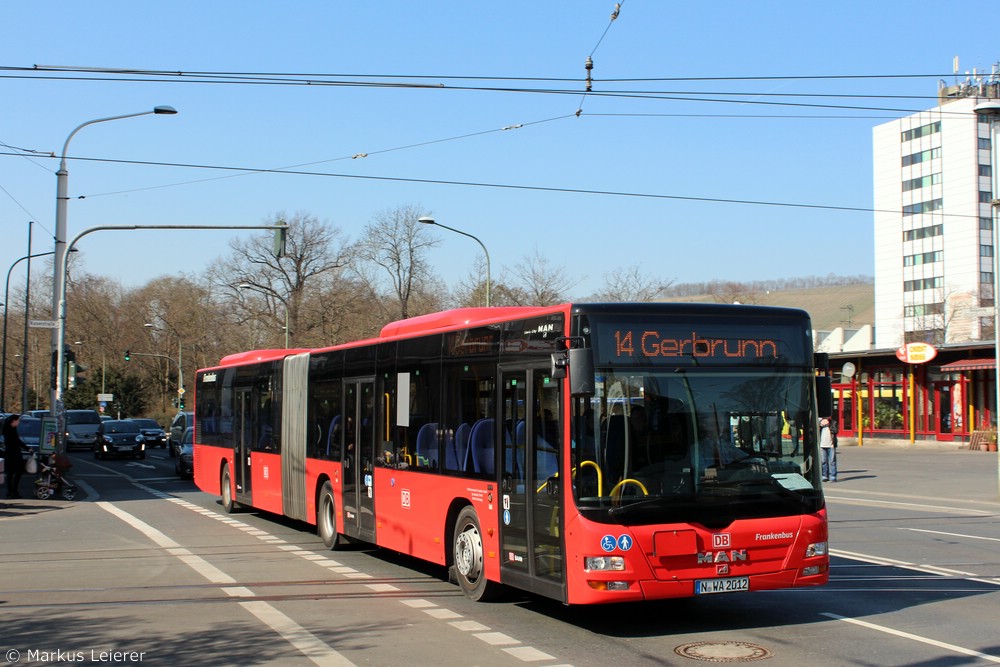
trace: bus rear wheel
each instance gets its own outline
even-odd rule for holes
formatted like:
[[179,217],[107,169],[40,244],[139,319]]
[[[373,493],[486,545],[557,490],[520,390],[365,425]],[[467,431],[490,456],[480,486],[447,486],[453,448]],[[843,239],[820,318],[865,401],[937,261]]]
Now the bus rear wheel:
[[454,572],[459,584],[466,596],[475,601],[486,601],[497,598],[501,589],[500,585],[487,579],[484,567],[484,548],[478,516],[472,507],[464,507],[459,514],[453,537],[453,552]]
[[237,508],[237,504],[233,498],[231,482],[231,477],[228,463],[223,465],[220,481],[221,493],[221,497],[223,508],[227,513],[233,513]]
[[318,499],[316,513],[317,532],[326,547],[331,550],[337,550],[342,544],[342,540],[336,528],[336,503],[331,482],[326,481],[321,490]]

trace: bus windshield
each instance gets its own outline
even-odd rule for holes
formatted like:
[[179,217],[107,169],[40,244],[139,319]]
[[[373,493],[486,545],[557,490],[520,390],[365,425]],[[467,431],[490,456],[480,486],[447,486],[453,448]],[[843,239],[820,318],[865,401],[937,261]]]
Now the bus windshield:
[[688,521],[710,526],[725,525],[738,518],[776,516],[817,511],[823,507],[816,462],[813,374],[787,367],[753,368],[707,368],[598,369],[595,396],[575,399],[573,421],[573,489],[578,507],[595,521],[628,524]]

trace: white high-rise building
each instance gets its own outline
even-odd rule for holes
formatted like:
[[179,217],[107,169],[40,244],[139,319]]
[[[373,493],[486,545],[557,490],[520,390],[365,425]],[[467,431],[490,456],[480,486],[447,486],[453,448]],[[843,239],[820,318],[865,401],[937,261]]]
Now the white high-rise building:
[[875,301],[875,348],[892,349],[908,342],[928,342],[936,345],[993,340],[993,289],[992,186],[989,124],[979,119],[973,109],[980,102],[997,98],[1000,87],[995,74],[988,81],[976,80],[939,90],[939,106],[877,126],[873,131],[874,185]]

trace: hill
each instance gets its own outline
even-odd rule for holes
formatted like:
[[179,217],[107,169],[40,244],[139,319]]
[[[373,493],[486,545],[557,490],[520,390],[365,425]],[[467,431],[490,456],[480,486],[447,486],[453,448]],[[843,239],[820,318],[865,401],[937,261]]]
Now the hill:
[[757,291],[730,289],[723,293],[666,297],[666,301],[715,303],[736,301],[749,304],[800,308],[810,313],[814,330],[827,331],[840,327],[854,329],[867,324],[874,325],[874,283],[855,283],[795,289]]

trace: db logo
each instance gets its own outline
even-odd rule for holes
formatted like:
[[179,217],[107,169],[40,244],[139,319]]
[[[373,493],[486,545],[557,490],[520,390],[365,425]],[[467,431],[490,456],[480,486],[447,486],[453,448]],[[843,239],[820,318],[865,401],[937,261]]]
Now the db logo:
[[731,545],[731,535],[728,533],[721,533],[719,534],[713,534],[712,539],[713,549],[718,549],[729,548]]

